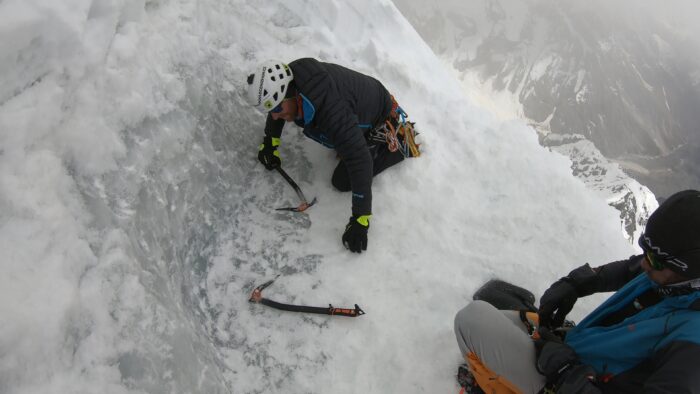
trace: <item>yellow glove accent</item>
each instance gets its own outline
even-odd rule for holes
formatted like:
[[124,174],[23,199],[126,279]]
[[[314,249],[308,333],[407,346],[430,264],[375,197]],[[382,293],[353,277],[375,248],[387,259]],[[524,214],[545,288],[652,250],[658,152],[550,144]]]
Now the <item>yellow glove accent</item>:
[[[276,147],[280,146],[281,142],[281,139],[279,138],[272,137],[271,139],[272,143],[272,147]],[[264,142],[259,145],[259,151],[263,150],[265,146]],[[278,156],[279,156],[278,152],[275,150],[274,154]]]
[[280,158],[280,154],[278,150],[275,149],[273,152],[273,155],[279,158]]
[[369,225],[369,220],[371,217],[371,215],[361,215],[363,216],[359,216],[356,220],[357,222],[366,227],[370,226]]

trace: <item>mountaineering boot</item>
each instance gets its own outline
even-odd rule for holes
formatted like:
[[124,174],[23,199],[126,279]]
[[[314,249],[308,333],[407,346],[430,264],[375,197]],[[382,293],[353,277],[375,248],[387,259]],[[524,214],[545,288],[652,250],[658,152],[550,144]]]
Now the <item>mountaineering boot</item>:
[[467,364],[463,364],[458,367],[457,378],[458,383],[462,389],[459,394],[486,394],[478,385],[473,375],[469,369]]

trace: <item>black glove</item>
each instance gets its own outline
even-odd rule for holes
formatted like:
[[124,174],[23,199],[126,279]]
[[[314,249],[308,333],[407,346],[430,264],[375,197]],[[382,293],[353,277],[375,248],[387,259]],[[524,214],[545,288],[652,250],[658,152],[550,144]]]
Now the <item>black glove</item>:
[[540,327],[555,328],[561,327],[567,314],[571,311],[578,297],[576,289],[568,278],[562,278],[550,286],[541,297],[540,302],[540,306],[538,311],[539,319],[539,323]]
[[342,239],[344,246],[351,251],[356,253],[360,253],[364,250],[367,250],[367,234],[369,226],[369,219],[372,215],[364,215],[360,216],[352,216],[346,226]]
[[546,328],[540,326],[539,331],[540,337],[535,343],[537,354],[537,360],[536,367],[538,371],[547,378],[547,383],[545,387],[551,392],[564,393],[601,393],[596,385],[596,371],[590,366],[581,364],[574,350],[569,346],[563,342],[561,338]]
[[551,285],[542,296],[540,300],[540,307],[538,312],[539,318],[539,325],[551,328],[557,328],[563,326],[565,317],[572,309],[578,298],[598,292],[601,288],[601,279],[598,274],[598,271],[592,268],[587,264],[585,264],[573,270],[565,277]]
[[265,166],[267,170],[273,170],[281,165],[281,160],[277,148],[280,144],[280,139],[268,136],[264,136],[263,142],[259,147],[258,160]]
[[578,358],[572,348],[564,343],[563,338],[553,331],[541,325],[538,329],[538,338],[535,343],[537,362],[537,370],[542,374],[546,376],[550,376],[566,364],[576,362]]
[[596,383],[597,383],[596,372],[591,366],[579,364],[574,366],[561,376],[557,388],[557,393],[595,394],[601,394],[602,392]]

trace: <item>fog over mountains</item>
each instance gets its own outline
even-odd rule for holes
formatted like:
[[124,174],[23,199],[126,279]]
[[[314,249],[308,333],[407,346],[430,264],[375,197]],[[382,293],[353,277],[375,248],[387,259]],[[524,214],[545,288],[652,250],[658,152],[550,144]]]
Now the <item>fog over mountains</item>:
[[573,141],[590,140],[605,157],[621,165],[625,172],[649,188],[661,200],[676,190],[700,187],[700,63],[697,26],[692,17],[698,14],[698,5],[687,0],[670,3],[621,1],[610,3],[602,1],[585,2],[544,0],[441,1],[434,7],[410,0],[399,0],[395,3],[436,53],[460,72],[475,75],[496,92],[512,94],[522,108],[522,114],[537,128],[542,144],[549,146],[560,146],[563,140]]

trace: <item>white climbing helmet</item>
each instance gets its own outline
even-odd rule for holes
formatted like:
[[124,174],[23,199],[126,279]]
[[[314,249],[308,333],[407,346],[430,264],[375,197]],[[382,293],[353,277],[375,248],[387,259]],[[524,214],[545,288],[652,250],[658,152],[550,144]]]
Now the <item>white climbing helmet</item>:
[[247,99],[249,103],[265,113],[270,111],[283,101],[293,77],[292,71],[287,64],[277,61],[268,61],[263,64],[247,77]]

